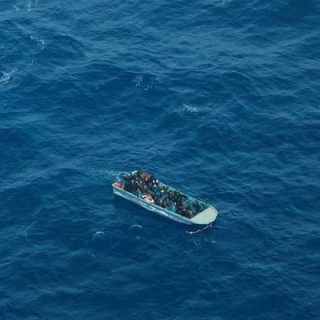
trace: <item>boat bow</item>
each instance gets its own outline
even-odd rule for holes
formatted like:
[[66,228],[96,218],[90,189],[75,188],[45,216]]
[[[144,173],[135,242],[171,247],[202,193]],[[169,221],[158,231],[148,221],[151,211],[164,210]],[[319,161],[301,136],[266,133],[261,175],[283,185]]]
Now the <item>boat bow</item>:
[[218,214],[217,210],[213,207],[208,207],[208,208],[201,212],[191,219],[189,220],[193,223],[196,224],[205,225],[214,222]]

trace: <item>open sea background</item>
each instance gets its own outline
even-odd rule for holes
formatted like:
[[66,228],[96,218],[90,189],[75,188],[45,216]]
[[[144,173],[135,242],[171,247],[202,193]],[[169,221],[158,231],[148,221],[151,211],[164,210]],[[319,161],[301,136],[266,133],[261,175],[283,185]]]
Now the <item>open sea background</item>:
[[[320,318],[320,256],[319,189],[320,167],[320,2],[316,0],[241,1],[237,0],[168,1],[98,1],[0,0],[0,320],[7,320],[103,320],[116,319],[232,320],[252,319],[303,320]],[[220,213],[214,227],[196,235],[187,234],[192,228],[154,215],[135,205],[114,197],[111,184],[122,171],[139,168],[144,168],[169,184],[214,204]]]

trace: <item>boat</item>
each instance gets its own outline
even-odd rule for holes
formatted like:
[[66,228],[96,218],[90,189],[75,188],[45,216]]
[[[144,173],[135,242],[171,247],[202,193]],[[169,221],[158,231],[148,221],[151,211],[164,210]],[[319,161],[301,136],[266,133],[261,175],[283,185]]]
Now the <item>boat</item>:
[[[156,186],[162,190],[165,190],[170,193],[179,195],[181,197],[187,202],[192,204],[196,204],[198,210],[194,211],[189,210],[189,216],[182,214],[179,210],[159,205],[157,199],[147,189],[143,192],[134,192],[127,190],[129,189],[126,185],[129,178],[136,178],[139,174],[143,177],[154,177],[142,170],[136,170],[123,176],[112,184],[114,194],[130,201],[150,211],[173,220],[182,223],[190,225],[210,225],[217,219],[218,211],[213,206],[201,200],[196,199],[177,190],[163,183],[156,180]],[[172,202],[174,207],[177,203]]]

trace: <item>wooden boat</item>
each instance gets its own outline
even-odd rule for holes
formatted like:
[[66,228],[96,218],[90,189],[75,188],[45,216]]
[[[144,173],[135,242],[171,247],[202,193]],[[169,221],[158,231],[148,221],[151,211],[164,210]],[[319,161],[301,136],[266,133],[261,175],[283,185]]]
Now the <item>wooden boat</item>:
[[[202,201],[196,199],[183,193],[183,195],[188,201],[196,201],[204,209],[199,212],[195,213],[192,217],[187,217],[180,214],[171,209],[157,205],[149,194],[140,194],[138,195],[131,192],[125,190],[125,183],[123,179],[120,179],[112,184],[113,190],[115,194],[126,199],[143,207],[148,210],[178,222],[186,224],[206,225],[210,224],[215,221],[218,214],[217,210],[212,206]],[[170,191],[174,191],[179,192],[179,191],[160,182],[159,183],[160,187],[165,187]],[[135,175],[139,171],[135,170],[129,175]]]

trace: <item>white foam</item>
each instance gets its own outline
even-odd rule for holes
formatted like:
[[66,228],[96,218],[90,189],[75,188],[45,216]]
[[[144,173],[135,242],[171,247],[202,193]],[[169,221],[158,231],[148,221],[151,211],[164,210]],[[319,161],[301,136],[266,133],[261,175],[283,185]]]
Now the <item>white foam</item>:
[[1,77],[0,78],[0,84],[4,84],[8,82],[12,79],[14,74],[17,70],[18,69],[14,68],[8,72],[4,72],[3,70]]
[[137,87],[143,87],[144,85],[143,81],[143,77],[142,75],[139,75],[135,76],[132,80],[132,81],[135,85]]
[[157,78],[153,79],[149,77],[149,78],[142,75],[137,75],[130,81],[135,84],[136,87],[139,87],[146,91],[147,91],[153,88],[159,87],[160,83],[159,79]]
[[142,229],[142,226],[137,224],[132,225],[130,226],[130,230],[135,229]]
[[191,113],[195,114],[193,113],[198,113],[199,111],[197,107],[196,106],[186,105],[188,104],[183,104],[183,108],[184,106],[183,110],[186,112]]
[[92,240],[97,239],[103,239],[105,233],[102,231],[99,231],[95,232],[92,236]]
[[41,48],[42,51],[46,46],[46,43],[44,39],[42,39],[36,35],[32,35],[31,34],[30,39],[33,41],[38,44]]

